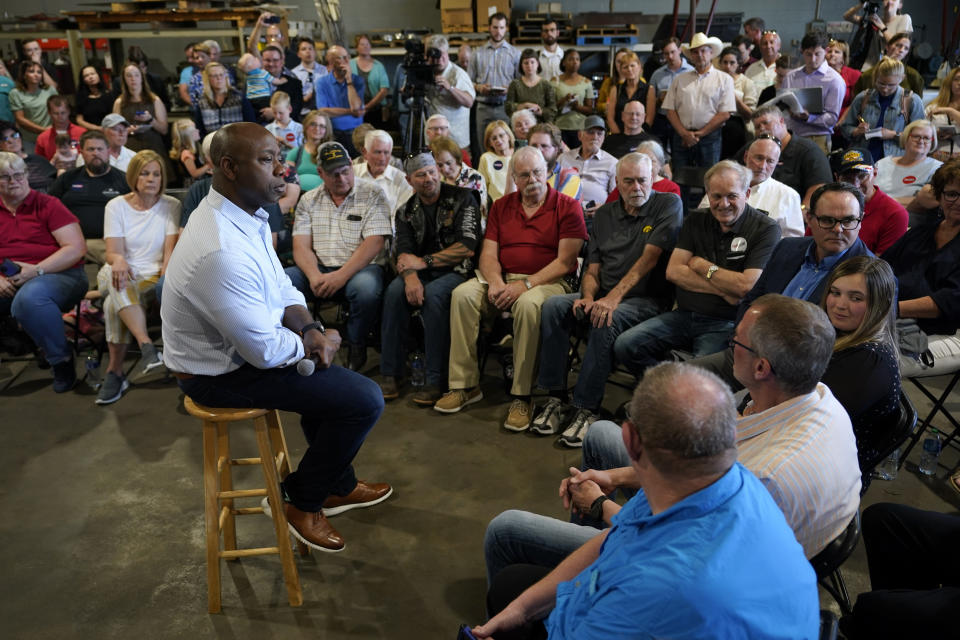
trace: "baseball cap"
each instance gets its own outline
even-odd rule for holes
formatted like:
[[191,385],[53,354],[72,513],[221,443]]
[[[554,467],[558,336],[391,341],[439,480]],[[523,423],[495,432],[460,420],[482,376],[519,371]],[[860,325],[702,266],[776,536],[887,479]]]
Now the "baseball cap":
[[104,117],[100,125],[105,128],[111,128],[119,124],[129,126],[129,122],[120,114],[116,113],[110,113]]
[[324,171],[329,172],[341,167],[346,166],[351,164],[351,160],[344,146],[337,142],[326,142],[319,148],[318,157],[320,166]]
[[600,128],[605,130],[606,128],[604,121],[600,116],[596,115],[591,115],[586,117],[583,125],[582,130],[587,130],[593,128]]
[[874,163],[871,152],[867,149],[862,147],[851,147],[844,150],[838,160],[836,171],[837,174],[842,174],[851,171],[856,171],[869,172],[873,171]]

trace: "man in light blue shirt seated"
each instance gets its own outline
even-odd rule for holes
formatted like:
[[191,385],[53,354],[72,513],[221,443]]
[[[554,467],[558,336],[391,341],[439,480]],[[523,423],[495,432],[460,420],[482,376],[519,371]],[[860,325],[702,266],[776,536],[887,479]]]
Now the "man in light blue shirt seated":
[[540,621],[550,612],[544,624],[551,640],[629,638],[818,638],[819,606],[816,576],[781,511],[760,481],[736,461],[736,408],[731,392],[717,376],[684,363],[664,363],[649,369],[633,395],[630,414],[644,417],[642,426],[629,419],[623,426],[623,438],[633,467],[643,487],[614,518],[613,527],[599,533],[560,564],[527,588],[535,572],[521,564],[506,568],[493,581],[489,603],[495,616],[472,632],[479,638],[543,637]]
[[[204,406],[278,409],[298,413],[308,446],[297,469],[281,482],[284,505],[264,504],[265,513],[279,506],[284,509],[293,536],[319,551],[342,551],[346,543],[325,517],[384,501],[393,491],[388,484],[357,481],[351,462],[384,408],[379,386],[366,377],[332,364],[341,340],[336,330],[328,330],[308,312],[303,295],[293,287],[273,249],[267,215],[262,206],[278,201],[285,191],[283,155],[275,138],[261,125],[237,122],[217,130],[210,148],[214,168],[212,189],[190,217],[167,267],[161,311],[165,362],[181,388],[193,401]],[[307,376],[300,372],[304,358],[311,360],[316,370]]]

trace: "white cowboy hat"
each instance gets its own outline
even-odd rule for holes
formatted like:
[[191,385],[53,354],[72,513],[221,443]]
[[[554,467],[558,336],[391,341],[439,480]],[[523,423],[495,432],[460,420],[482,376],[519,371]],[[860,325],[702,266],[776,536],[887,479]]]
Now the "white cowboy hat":
[[707,37],[703,32],[697,32],[693,37],[688,45],[681,45],[682,54],[688,57],[691,50],[696,49],[702,46],[709,45],[712,49],[713,53],[713,57],[717,57],[722,49],[722,43],[720,39],[715,37]]

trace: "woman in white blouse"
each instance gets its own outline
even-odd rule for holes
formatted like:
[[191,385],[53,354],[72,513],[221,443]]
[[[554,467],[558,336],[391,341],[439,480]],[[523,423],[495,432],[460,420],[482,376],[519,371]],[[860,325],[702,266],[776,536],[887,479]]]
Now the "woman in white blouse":
[[[877,178],[876,185],[885,193],[889,195],[905,206],[910,205],[924,186],[928,183],[934,173],[943,163],[929,156],[930,152],[936,148],[938,142],[936,128],[929,120],[922,119],[910,122],[900,136],[900,144],[904,151],[903,155],[893,157],[886,156],[877,162]],[[937,203],[930,190],[928,199],[929,208],[935,207]],[[920,204],[925,199],[921,196]]]
[[98,274],[98,288],[107,296],[104,303],[105,329],[109,352],[108,370],[96,400],[96,404],[109,404],[118,400],[129,385],[123,370],[130,334],[136,339],[142,355],[133,372],[142,374],[163,366],[161,358],[147,332],[145,307],[153,297],[155,285],[165,270],[177,238],[181,207],[179,200],[164,194],[167,176],[163,159],[153,150],[141,150],[131,159],[125,176],[132,193],[111,199],[105,207],[104,230],[107,262]]

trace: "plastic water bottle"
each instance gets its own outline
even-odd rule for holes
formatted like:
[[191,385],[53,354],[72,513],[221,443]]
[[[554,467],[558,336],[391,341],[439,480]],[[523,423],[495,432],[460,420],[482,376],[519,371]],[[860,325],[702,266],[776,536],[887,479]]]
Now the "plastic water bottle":
[[923,475],[934,476],[936,471],[938,460],[941,450],[941,441],[939,432],[935,429],[932,429],[932,436],[924,439],[921,459],[919,465],[919,470]]
[[874,470],[873,477],[879,479],[887,481],[895,480],[897,476],[900,453],[899,448],[894,451]]
[[87,383],[93,390],[97,390],[101,387],[100,361],[97,355],[92,354],[87,356],[85,360],[86,378]]
[[423,387],[425,384],[425,363],[423,354],[419,351],[414,354],[411,363],[411,384],[415,387]]

